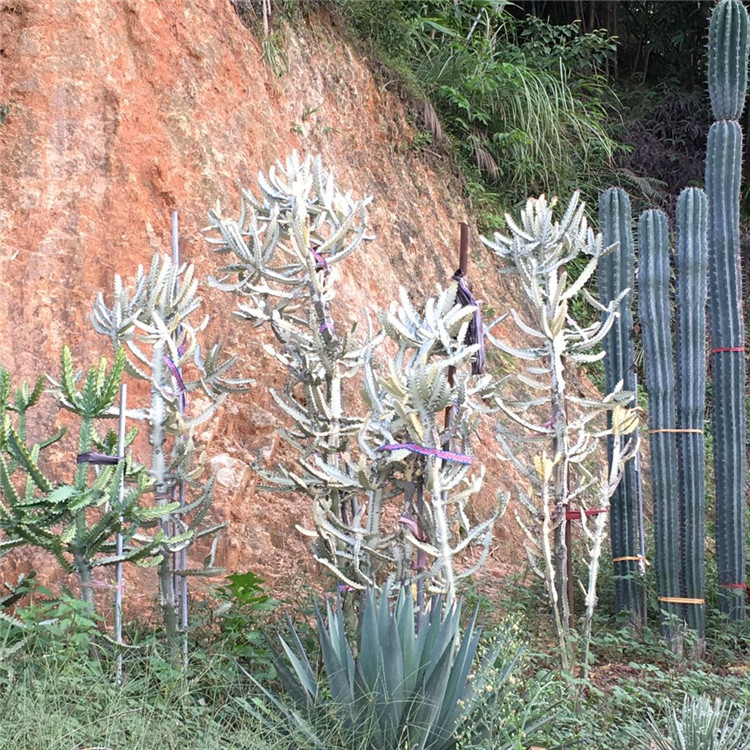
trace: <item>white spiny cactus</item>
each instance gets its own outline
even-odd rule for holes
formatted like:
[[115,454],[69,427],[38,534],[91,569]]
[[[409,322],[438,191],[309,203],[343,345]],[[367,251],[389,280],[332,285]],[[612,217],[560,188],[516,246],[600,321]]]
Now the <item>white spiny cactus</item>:
[[[494,240],[482,240],[506,264],[503,272],[516,272],[530,304],[527,321],[512,309],[513,322],[530,341],[529,347],[513,347],[487,334],[489,339],[504,352],[524,362],[526,370],[514,376],[528,395],[514,400],[500,388],[496,402],[505,419],[499,426],[498,438],[506,455],[525,479],[528,487],[518,493],[523,512],[516,515],[525,535],[527,555],[532,568],[545,580],[552,605],[564,669],[572,669],[574,655],[570,621],[571,607],[567,564],[568,544],[565,527],[574,508],[580,515],[588,556],[589,580],[581,584],[586,598],[581,662],[585,671],[592,616],[596,603],[596,583],[609,502],[618,484],[624,462],[634,455],[637,445],[637,418],[628,406],[633,394],[622,391],[622,384],[601,399],[572,396],[567,381],[567,364],[593,362],[605,356],[598,348],[618,314],[619,301],[628,290],[604,308],[584,288],[602,256],[614,248],[604,248],[601,236],[588,228],[583,205],[575,193],[561,221],[554,221],[555,200],[529,199],[518,223],[506,216],[510,236],[495,234]],[[588,326],[578,326],[569,305],[579,295],[602,314],[600,320]],[[607,437],[613,446],[612,471],[592,469]],[[571,284],[564,266],[582,255],[591,256],[578,278]],[[606,415],[611,413],[612,429],[606,428]],[[534,469],[529,468],[528,451],[532,451]]]
[[[155,254],[148,273],[140,266],[132,288],[125,286],[119,275],[115,276],[112,306],[108,306],[102,293],[98,295],[92,315],[94,330],[110,338],[116,351],[123,348],[126,353],[125,369],[130,374],[151,384],[151,402],[149,408],[128,411],[128,416],[149,421],[152,452],[150,472],[157,506],[163,506],[176,499],[180,485],[191,488],[192,497],[172,510],[161,523],[165,538],[161,546],[163,557],[159,567],[160,593],[166,631],[171,641],[176,642],[178,631],[177,602],[179,585],[175,577],[196,573],[206,574],[211,571],[222,524],[205,523],[213,496],[214,477],[198,482],[204,468],[195,445],[196,429],[212,417],[229,392],[245,389],[250,381],[226,379],[226,372],[234,363],[234,358],[223,359],[218,345],[203,353],[199,341],[209,322],[208,315],[194,320],[202,305],[192,264],[175,265],[169,257]],[[213,535],[211,550],[203,569],[176,571],[172,555],[185,549],[197,539]],[[192,399],[188,394],[201,390],[204,398]],[[183,378],[183,372],[190,373],[194,379]]]
[[[367,239],[366,203],[338,191],[331,175],[324,172],[319,159],[300,161],[296,154],[258,178],[260,198],[243,189],[239,220],[222,218],[220,206],[209,214],[216,252],[233,255],[214,284],[244,299],[235,315],[258,324],[269,323],[281,347],[265,347],[289,373],[283,392],[270,392],[291,423],[281,436],[297,451],[295,466],[277,465],[272,472],[259,469],[269,489],[299,492],[311,498],[314,529],[297,528],[314,539],[315,558],[332,571],[342,583],[359,590],[395,573],[399,580],[426,579],[429,591],[444,591],[452,600],[457,578],[454,559],[475,543],[487,550],[494,517],[473,527],[464,506],[481,485],[481,476],[468,477],[468,466],[445,459],[442,447],[454,436],[466,452],[480,395],[489,388],[489,379],[474,380],[460,370],[452,384],[447,369],[468,364],[478,347],[462,344],[474,308],[456,306],[456,285],[427,301],[423,313],[416,310],[403,289],[400,302],[380,317],[384,331],[368,333],[364,342],[355,339],[353,329],[340,335],[330,313],[336,277],[334,266]],[[375,357],[387,337],[395,354],[391,360]],[[448,429],[441,424],[445,408],[453,405],[453,419]],[[369,412],[354,395],[361,389]]]

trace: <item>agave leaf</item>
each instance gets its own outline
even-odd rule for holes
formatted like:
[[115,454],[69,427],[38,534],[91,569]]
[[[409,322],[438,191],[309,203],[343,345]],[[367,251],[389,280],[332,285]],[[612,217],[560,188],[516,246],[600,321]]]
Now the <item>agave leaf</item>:
[[[394,745],[398,740],[399,730],[403,724],[402,717],[407,707],[407,696],[405,692],[403,655],[396,618],[388,614],[387,620],[379,629],[382,639],[383,663],[383,673],[380,704],[378,708],[378,720],[384,736],[394,738]],[[384,589],[381,601],[386,601],[385,610],[388,610],[387,596]]]
[[406,696],[410,696],[416,684],[419,668],[417,657],[415,630],[414,605],[411,593],[407,593],[406,587],[402,587],[400,592],[396,610],[398,635],[402,651],[403,673],[403,691]]
[[417,747],[442,747],[451,737],[452,733],[446,734],[444,728],[436,725],[446,688],[450,675],[450,667],[452,656],[451,650],[447,649],[439,656],[435,654],[429,677],[425,677],[419,681],[413,702],[410,707],[408,722],[410,729],[410,743]]
[[446,686],[441,709],[437,722],[439,726],[452,734],[459,711],[459,701],[465,698],[467,691],[467,679],[475,657],[481,631],[475,629],[478,612],[477,607],[469,625],[463,635],[460,646],[451,666],[449,679]]
[[317,695],[317,684],[306,655],[302,649],[297,655],[284,639],[280,637],[279,641],[289,661],[292,665],[293,671],[292,673],[280,659],[276,670],[285,686],[301,706],[314,702],[312,697]]
[[378,623],[373,589],[367,589],[362,620],[358,660],[367,688],[371,694],[375,694],[382,669],[382,652],[379,647]]
[[[346,663],[341,661],[332,641],[331,633],[325,626],[321,613],[316,605],[315,610],[316,620],[318,624],[318,635],[329,687],[338,712],[351,719],[351,707],[354,700],[353,687],[349,681]],[[329,620],[335,617],[342,618],[341,610],[334,614],[328,604]]]

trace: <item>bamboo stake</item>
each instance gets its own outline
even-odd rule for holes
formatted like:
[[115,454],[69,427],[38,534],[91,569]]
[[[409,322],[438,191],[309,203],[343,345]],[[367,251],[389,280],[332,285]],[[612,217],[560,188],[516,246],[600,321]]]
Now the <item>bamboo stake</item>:
[[[468,256],[468,246],[469,240],[468,225],[463,222],[460,225],[459,269],[463,277],[467,276]],[[453,405],[446,406],[445,415],[445,427],[447,431],[450,428],[452,419]],[[455,367],[451,366],[448,370],[448,378],[451,388],[454,384]],[[452,450],[452,441],[449,440],[444,446],[444,450]]]

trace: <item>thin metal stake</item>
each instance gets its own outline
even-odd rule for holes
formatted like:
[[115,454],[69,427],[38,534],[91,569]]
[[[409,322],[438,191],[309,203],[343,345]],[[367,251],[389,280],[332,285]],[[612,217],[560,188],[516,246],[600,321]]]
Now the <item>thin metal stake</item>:
[[[183,635],[182,645],[183,661],[183,667],[187,668],[188,658],[188,586],[186,573],[187,565],[187,550],[184,546],[173,559],[173,571],[175,571],[175,592],[179,603],[181,627]],[[180,260],[179,245],[178,211],[172,211],[172,261],[175,268],[179,267]],[[178,482],[177,493],[181,509],[185,506],[186,498],[184,481]],[[183,413],[182,400],[178,398],[178,412]],[[182,574],[177,575],[178,569]]]
[[[125,481],[126,413],[127,391],[127,384],[122,383],[120,387],[119,402],[118,449],[118,455],[123,463],[118,498],[118,502],[121,508],[124,501]],[[123,572],[123,563],[119,560],[116,565],[114,622],[115,632],[115,639],[118,644],[122,644]],[[122,655],[121,648],[117,653],[116,666],[116,681],[118,685],[122,683],[123,674]],[[123,553],[123,535],[119,531],[116,536],[116,556],[121,557]]]

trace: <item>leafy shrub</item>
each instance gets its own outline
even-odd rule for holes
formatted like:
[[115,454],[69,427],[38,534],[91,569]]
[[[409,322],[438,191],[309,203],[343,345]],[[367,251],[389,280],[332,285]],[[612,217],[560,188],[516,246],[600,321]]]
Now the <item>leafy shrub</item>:
[[602,74],[615,49],[615,41],[603,31],[584,34],[578,25],[555,26],[533,16],[519,21],[505,11],[506,0],[475,0],[459,3],[445,0],[417,3],[381,0],[377,4],[361,0],[339,0],[338,4],[358,35],[372,42],[381,55],[404,77],[406,83],[424,102],[424,122],[437,138],[444,132],[467,163],[475,163],[487,181],[507,190],[507,200],[517,201],[517,195],[569,192],[576,186],[594,194],[588,183],[597,183],[597,173],[608,166],[618,146],[608,133],[606,106],[616,100]]
[[226,576],[227,584],[216,589],[215,596],[220,600],[220,605],[216,612],[224,648],[236,658],[249,667],[256,678],[261,680],[275,677],[275,670],[267,639],[264,635],[263,628],[268,622],[269,616],[279,603],[266,593],[263,580],[251,571]]
[[704,162],[706,143],[706,133],[712,121],[708,99],[703,88],[684,89],[677,80],[666,80],[651,89],[636,88],[622,95],[624,117],[619,139],[629,145],[629,153],[620,160],[624,167],[636,174],[650,176],[637,181],[646,199],[639,202],[638,208],[650,207],[655,203],[665,211],[672,212],[678,194],[685,187],[702,184],[704,176]]

